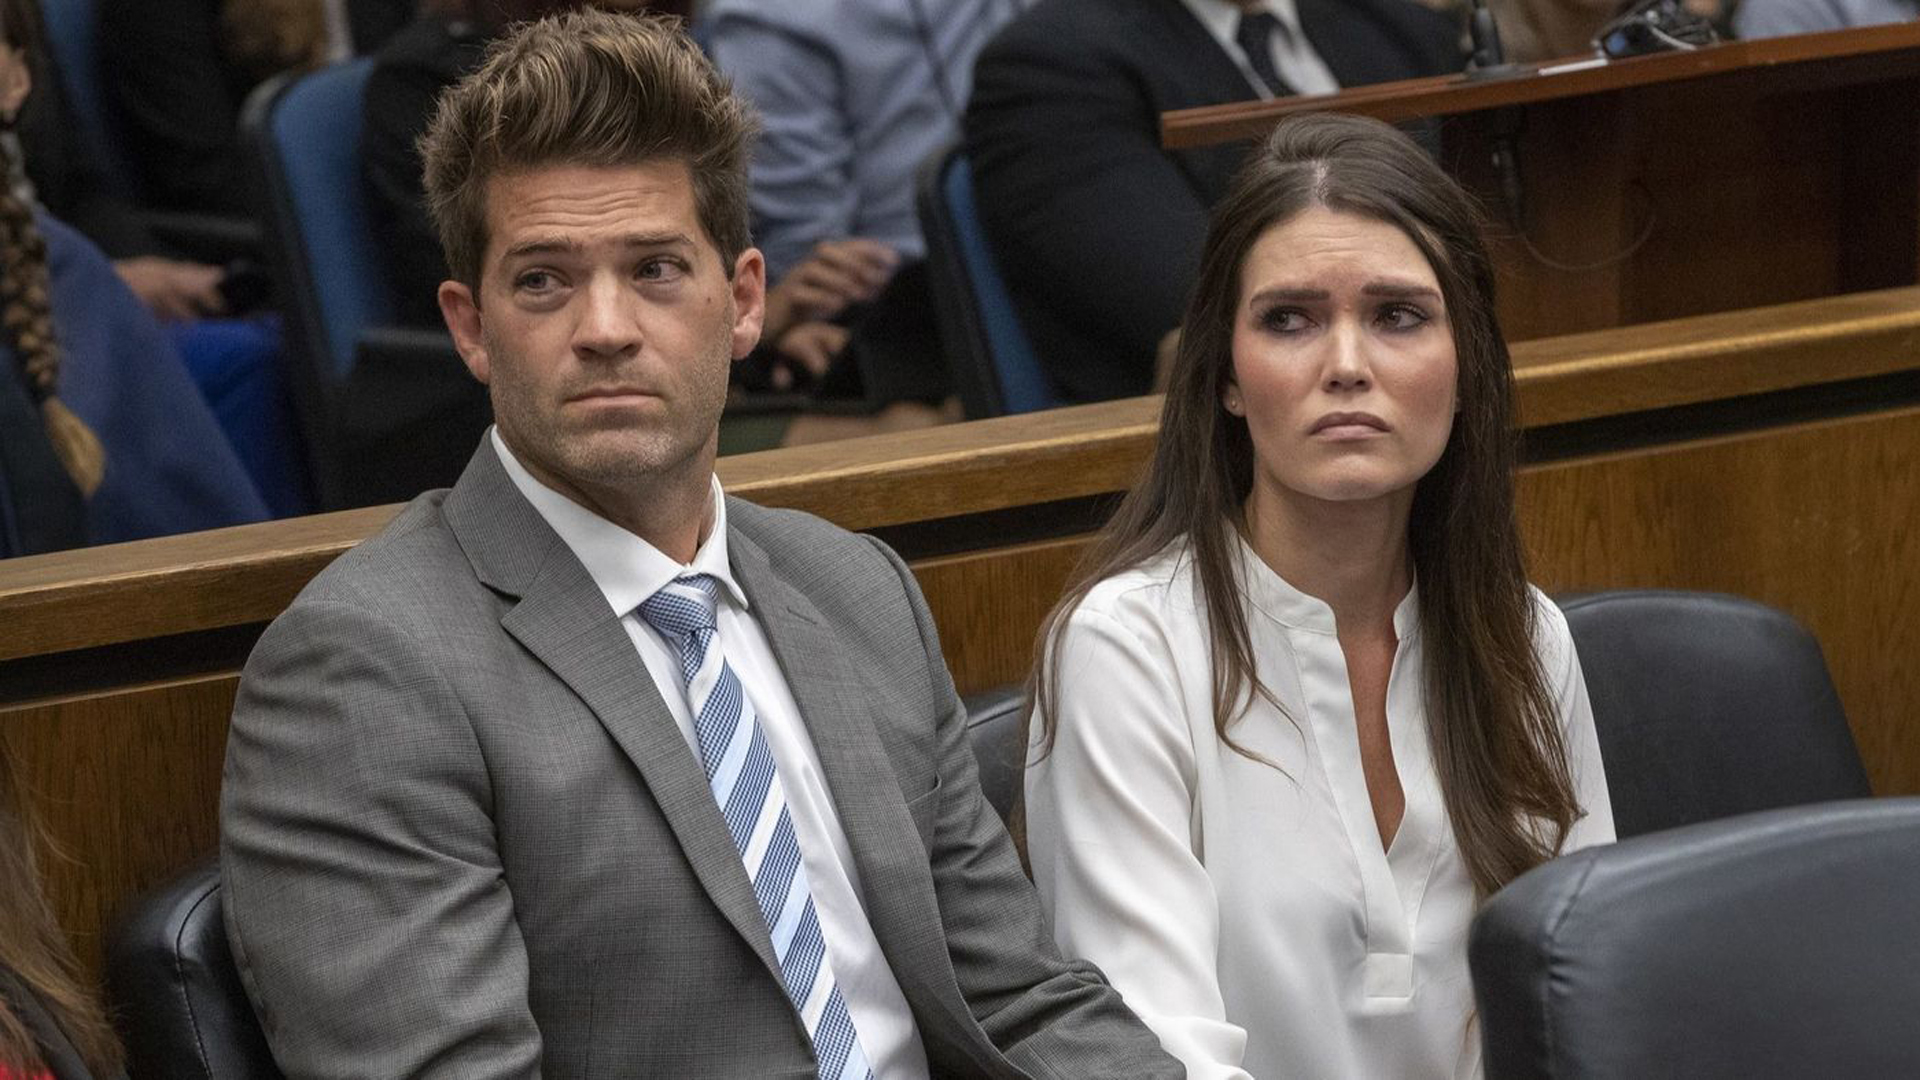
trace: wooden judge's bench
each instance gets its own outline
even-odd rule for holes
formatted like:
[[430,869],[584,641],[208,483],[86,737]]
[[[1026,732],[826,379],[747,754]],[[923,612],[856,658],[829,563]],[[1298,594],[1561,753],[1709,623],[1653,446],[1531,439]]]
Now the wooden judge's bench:
[[[1258,138],[1286,115],[1325,110],[1438,125],[1442,163],[1482,199],[1494,220],[1503,327],[1512,341],[1915,283],[1920,259],[1920,22],[1721,45],[1604,63],[1578,59],[1523,66],[1509,78],[1446,76],[1361,87],[1331,95],[1234,104],[1170,113],[1163,117],[1163,145],[1181,149]],[[1516,215],[1494,152],[1503,141],[1515,151],[1520,213]]]
[[[1920,26],[1746,45],[1498,83],[1432,81],[1357,90],[1340,100],[1390,118],[1443,115],[1442,138],[1470,180],[1504,109],[1517,109],[1529,231],[1537,247],[1568,262],[1633,249],[1604,269],[1548,273],[1507,242],[1503,303],[1514,346],[1526,454],[1519,503],[1535,581],[1553,594],[1638,586],[1733,592],[1785,608],[1820,639],[1876,792],[1915,795],[1920,787],[1920,328],[1916,220],[1920,199]],[[221,760],[238,671],[257,636],[316,572],[397,512],[381,507],[0,563],[0,747],[60,851],[44,861],[51,897],[86,966],[99,964],[102,931],[132,896],[215,849]],[[963,692],[1019,681],[1026,673],[1036,629],[1086,543],[1145,462],[1155,440],[1158,399],[1144,398],[721,460],[719,472],[729,492],[878,534],[907,556],[932,606],[948,659]],[[1306,101],[1220,109],[1167,119],[1168,140],[1247,137]]]

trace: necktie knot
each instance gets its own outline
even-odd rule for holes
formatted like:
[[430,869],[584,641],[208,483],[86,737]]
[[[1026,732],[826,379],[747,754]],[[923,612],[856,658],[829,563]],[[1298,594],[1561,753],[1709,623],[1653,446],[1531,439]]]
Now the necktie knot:
[[716,629],[718,583],[711,575],[699,574],[678,577],[642,602],[637,610],[641,618],[664,636],[677,641],[705,631]]
[[1278,17],[1268,11],[1241,13],[1235,33],[1236,40],[1243,49],[1250,53],[1268,48],[1272,33],[1280,29]]

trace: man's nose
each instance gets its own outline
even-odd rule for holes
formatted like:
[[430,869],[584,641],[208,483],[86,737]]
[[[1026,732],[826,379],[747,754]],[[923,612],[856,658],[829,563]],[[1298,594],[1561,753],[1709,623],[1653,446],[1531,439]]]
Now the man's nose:
[[594,357],[618,357],[636,349],[643,343],[636,299],[624,281],[611,274],[596,274],[590,279],[580,300],[581,308],[574,336],[574,347],[582,353]]

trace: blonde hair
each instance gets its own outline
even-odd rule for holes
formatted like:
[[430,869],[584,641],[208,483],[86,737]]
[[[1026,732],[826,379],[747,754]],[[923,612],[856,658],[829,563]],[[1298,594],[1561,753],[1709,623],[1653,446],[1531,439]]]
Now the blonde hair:
[[105,470],[105,452],[96,434],[56,396],[61,357],[53,325],[46,242],[35,222],[33,210],[11,181],[19,165],[6,140],[0,140],[0,171],[4,171],[4,182],[0,182],[0,336],[14,351],[29,392],[38,405],[55,455],[82,494],[90,496],[100,486]]
[[[11,763],[0,756],[0,962],[44,1008],[95,1076],[108,1076],[121,1072],[124,1053],[93,991],[82,972],[42,890],[35,848],[48,842],[17,796]],[[32,1033],[7,1001],[0,1000],[0,1073],[30,1075],[45,1066]]]
[[488,181],[500,174],[554,164],[618,167],[665,159],[683,161],[690,171],[699,221],[721,253],[729,275],[738,255],[750,245],[747,160],[758,121],[673,18],[613,14],[587,8],[521,25],[491,45],[481,67],[445,93],[426,134],[419,141],[428,204],[452,277],[477,290],[487,241],[486,194]]

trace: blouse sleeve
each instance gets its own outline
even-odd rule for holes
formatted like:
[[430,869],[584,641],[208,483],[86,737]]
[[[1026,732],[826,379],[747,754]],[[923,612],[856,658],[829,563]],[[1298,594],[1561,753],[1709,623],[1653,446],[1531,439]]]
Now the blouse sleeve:
[[1563,854],[1587,847],[1613,842],[1616,837],[1610,798],[1593,713],[1575,647],[1564,616],[1554,604],[1540,596],[1542,627],[1549,643],[1547,672],[1554,680],[1554,693],[1557,710],[1563,725],[1563,735],[1575,797],[1584,815],[1573,825],[1562,848]]
[[1118,620],[1082,607],[1061,626],[1056,742],[1044,757],[1036,747],[1025,781],[1028,849],[1033,875],[1062,951],[1096,963],[1169,1052],[1184,1062],[1191,1080],[1244,1080],[1245,1030],[1227,1021],[1217,971],[1219,908],[1207,871],[1194,852],[1194,759],[1186,716],[1171,683],[1171,659],[1164,648],[1151,648]]

